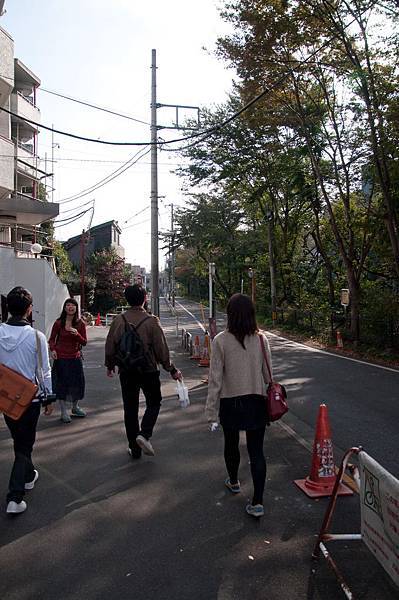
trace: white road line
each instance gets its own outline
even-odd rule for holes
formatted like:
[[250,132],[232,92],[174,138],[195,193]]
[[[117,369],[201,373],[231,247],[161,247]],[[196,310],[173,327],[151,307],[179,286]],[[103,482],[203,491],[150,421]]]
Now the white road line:
[[179,302],[175,302],[175,304],[176,304],[189,314],[200,327],[201,328],[204,333],[205,331],[205,329],[202,323],[198,321],[196,317],[186,308],[180,303]]
[[306,345],[283,337],[266,330],[263,330],[265,334],[275,337],[288,343],[288,345],[292,345],[299,346],[308,351],[313,352],[320,353],[326,355],[330,357],[342,359],[377,368],[385,370],[399,374],[399,370],[392,368],[349,357],[343,355],[337,354],[316,348],[311,347]]
[[[273,333],[267,330],[260,330],[267,335],[269,335],[285,341],[292,345],[301,347],[308,351],[320,353],[328,356],[346,360],[369,366],[378,368],[384,370],[399,374],[399,370],[381,365],[375,364],[364,360],[356,359],[342,355],[311,347],[296,341],[285,338],[279,335]],[[197,321],[204,331],[202,324],[198,322],[192,314],[185,307],[178,303],[181,307]]]

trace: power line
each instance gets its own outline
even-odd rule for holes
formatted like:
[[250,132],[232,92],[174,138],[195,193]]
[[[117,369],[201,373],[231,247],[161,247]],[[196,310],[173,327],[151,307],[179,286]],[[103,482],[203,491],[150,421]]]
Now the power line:
[[151,125],[147,122],[127,115],[96,105],[92,104],[86,101],[81,100],[50,90],[46,89],[42,87],[39,87],[39,91],[42,91],[62,98],[94,109],[104,112],[133,121],[139,123],[146,125]]
[[[41,87],[38,88],[38,91],[48,93],[76,103],[84,105],[88,107],[93,108],[100,111],[109,113],[114,115],[120,117],[136,122],[147,125],[151,125],[147,122],[130,116],[119,112],[84,101],[70,96]],[[15,77],[9,77],[4,74],[0,74],[3,79],[7,79],[15,83]]]
[[130,221],[130,220],[144,212],[150,208],[150,206],[146,206],[146,207],[132,215],[132,216],[125,220],[124,223],[126,223]]
[[59,201],[59,204],[63,204],[71,202],[76,200],[102,187],[123,173],[135,164],[142,158],[148,154],[150,150],[148,150],[141,154],[141,156],[138,156],[142,150],[140,150],[120,167],[98,182],[87,188],[71,196],[65,198]]
[[127,226],[128,227],[121,227],[122,231],[126,231],[124,230],[129,229],[142,224],[150,221],[152,219],[148,218],[144,220],[137,223],[132,224]]
[[[65,210],[62,210],[61,213],[64,214],[70,212],[74,212],[72,211],[77,210],[77,207],[69,209]],[[96,201],[93,199],[89,201],[80,205],[80,209],[81,208],[88,205],[89,204],[93,203]]]
[[[265,96],[273,91],[285,80],[287,74],[283,74],[270,88],[266,88],[260,93],[232,115],[220,123],[204,131],[191,134],[188,136],[160,142],[158,140],[146,142],[116,142],[85,137],[55,129],[41,124],[35,121],[25,118],[0,106],[0,110],[9,114],[23,121],[58,134],[88,142],[117,146],[158,146],[162,149],[163,146],[180,142],[186,142],[191,139],[202,138],[190,144],[177,148],[168,148],[169,151],[179,152],[192,146],[201,143],[211,135],[224,127],[237,118]],[[290,70],[295,70],[307,64],[323,49],[329,45],[332,41],[338,37],[338,34],[334,34],[323,44],[311,53],[307,58],[297,62],[297,66]],[[356,20],[354,19],[344,27],[344,31]]]
[[56,223],[53,228],[57,228],[68,225],[74,222],[79,219],[83,216],[88,212],[95,209],[93,208],[95,207],[89,207],[89,208],[76,215],[70,216],[69,218],[56,221]]
[[[43,129],[62,135],[83,141],[102,144],[104,145],[121,146],[141,146],[156,145],[160,142],[122,142],[105,140],[95,139],[60,130],[44,125],[15,113],[0,106],[0,110],[20,120],[31,124],[39,128]],[[193,134],[189,136],[175,139],[168,142],[163,142],[164,144],[169,143],[175,143],[189,139],[191,137],[195,137],[202,134]]]

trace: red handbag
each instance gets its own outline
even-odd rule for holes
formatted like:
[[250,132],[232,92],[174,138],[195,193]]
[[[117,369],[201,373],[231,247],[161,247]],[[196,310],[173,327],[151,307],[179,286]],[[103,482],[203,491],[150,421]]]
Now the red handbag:
[[267,409],[269,421],[273,422],[279,419],[289,410],[287,402],[287,394],[284,386],[274,381],[273,380],[270,366],[267,358],[267,354],[263,338],[263,336],[259,334],[259,338],[262,351],[269,375],[270,380],[267,391],[266,398]]

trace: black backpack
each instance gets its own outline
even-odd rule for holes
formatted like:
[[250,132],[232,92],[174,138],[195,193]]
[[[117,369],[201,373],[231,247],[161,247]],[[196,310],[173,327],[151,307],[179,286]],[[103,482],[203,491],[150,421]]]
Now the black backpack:
[[141,338],[137,332],[139,328],[146,320],[150,318],[150,314],[145,317],[135,326],[127,321],[126,317],[122,313],[122,317],[125,322],[125,329],[118,343],[117,348],[116,357],[115,355],[116,363],[121,370],[132,372],[130,373],[140,374],[154,369],[151,361],[145,351],[144,344]]

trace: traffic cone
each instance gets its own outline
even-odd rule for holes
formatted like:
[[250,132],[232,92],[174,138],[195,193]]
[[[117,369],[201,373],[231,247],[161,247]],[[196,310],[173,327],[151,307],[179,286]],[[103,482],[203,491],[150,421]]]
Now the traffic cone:
[[95,322],[95,326],[100,326],[101,324],[101,322],[100,313],[98,312]]
[[342,349],[343,347],[343,342],[341,333],[338,329],[336,333],[337,341],[337,349]]
[[[312,458],[311,473],[306,479],[294,480],[294,482],[305,494],[311,498],[316,498],[331,495],[333,490],[336,479],[336,472],[333,455],[333,448],[327,406],[324,404],[320,404],[316,427],[316,431],[313,448]],[[353,491],[343,484],[339,484],[338,495],[352,495]]]
[[201,358],[199,364],[200,367],[208,367],[210,366],[210,362],[209,341],[209,335],[205,333],[204,340],[204,344]]
[[200,360],[201,358],[201,352],[199,336],[197,335],[196,334],[194,342],[192,356],[189,358],[192,360]]

